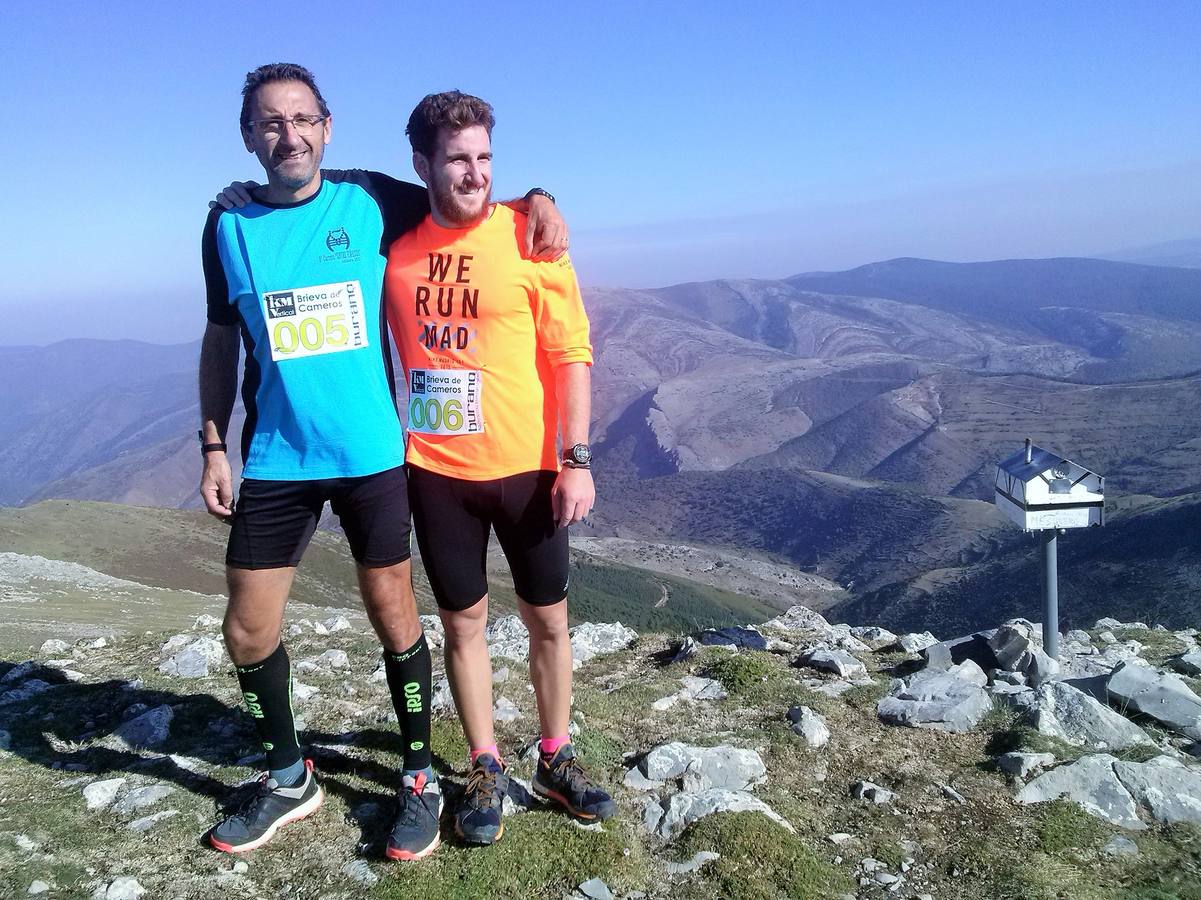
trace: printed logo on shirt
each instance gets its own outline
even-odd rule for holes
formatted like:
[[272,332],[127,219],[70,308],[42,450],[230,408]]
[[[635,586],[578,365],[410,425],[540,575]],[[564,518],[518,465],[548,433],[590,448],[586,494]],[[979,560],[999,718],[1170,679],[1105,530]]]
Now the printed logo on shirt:
[[269,318],[273,319],[285,316],[295,316],[295,298],[293,290],[285,292],[271,293],[265,294],[265,302]]
[[263,303],[267,319],[272,359],[276,362],[369,347],[368,331],[360,283],[356,280],[263,293]]
[[414,370],[411,374],[411,383],[410,392],[424,394],[426,390],[426,372],[423,370]]
[[340,250],[347,251],[351,247],[349,237],[344,227],[336,229],[331,229],[328,234],[325,243],[328,249],[332,252]]

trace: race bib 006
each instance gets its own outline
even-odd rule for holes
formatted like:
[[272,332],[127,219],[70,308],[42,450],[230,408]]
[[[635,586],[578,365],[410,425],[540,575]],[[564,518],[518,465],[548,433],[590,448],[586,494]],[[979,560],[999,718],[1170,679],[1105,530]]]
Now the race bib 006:
[[263,293],[262,298],[272,357],[275,362],[368,347],[369,343],[359,280]]
[[482,372],[478,370],[448,369],[412,369],[409,373],[408,429],[412,432],[443,435],[482,434],[484,430],[481,402]]

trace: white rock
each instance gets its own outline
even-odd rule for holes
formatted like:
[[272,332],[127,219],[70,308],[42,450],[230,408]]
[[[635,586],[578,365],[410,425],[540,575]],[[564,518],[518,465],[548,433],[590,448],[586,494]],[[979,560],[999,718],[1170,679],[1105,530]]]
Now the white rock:
[[1132,710],[1148,715],[1164,726],[1196,741],[1201,741],[1201,698],[1194,694],[1179,676],[1144,666],[1123,663],[1115,668],[1106,685],[1111,703],[1120,703]]
[[323,653],[300,661],[297,665],[297,670],[305,672],[314,672],[327,671],[333,669],[350,669],[350,662],[346,652],[340,649],[329,649]]
[[981,667],[971,659],[966,659],[962,662],[947,669],[947,673],[962,679],[981,688],[986,687],[988,683],[988,677]]
[[350,622],[344,615],[337,615],[327,619],[322,623],[327,633],[336,633],[341,631],[350,630],[352,627]]
[[502,696],[495,701],[493,712],[494,721],[505,722],[515,721],[523,716],[518,706],[506,697]]
[[178,815],[179,811],[174,809],[167,809],[142,818],[137,819],[129,823],[127,828],[132,831],[142,833],[150,830],[162,821]]
[[222,625],[222,620],[209,614],[200,614],[195,618],[192,626],[193,630],[210,630],[218,628]]
[[874,651],[895,645],[898,639],[897,635],[886,629],[876,626],[859,626],[850,628],[850,633]]
[[929,631],[919,633],[909,633],[899,637],[897,643],[906,653],[915,653],[940,642]]
[[1146,827],[1138,818],[1136,805],[1133,798],[1114,771],[1115,757],[1105,754],[1097,754],[1084,757],[1073,763],[1063,765],[1041,775],[1020,790],[1015,798],[1024,805],[1065,798],[1078,804],[1087,812],[1121,827],[1132,829],[1142,829]]
[[352,880],[367,887],[372,887],[378,883],[379,877],[371,869],[366,861],[361,859],[349,861],[343,865],[342,872]]
[[852,835],[845,833],[833,833],[828,835],[828,839],[837,846],[842,846],[852,840]]
[[795,605],[781,615],[763,623],[763,627],[776,629],[789,632],[802,631],[812,631],[823,635],[829,632],[831,627],[828,621],[819,614],[802,605]]
[[104,900],[138,900],[146,891],[133,876],[123,876],[116,879],[108,885],[104,895]]
[[523,662],[528,656],[528,646],[529,640],[528,631],[518,616],[510,615],[498,619],[486,628],[485,634],[491,658],[502,657]]
[[877,703],[877,714],[881,720],[891,724],[955,732],[964,732],[974,728],[992,708],[992,701],[987,692],[977,685],[945,672],[927,669],[919,671],[908,680],[894,679],[890,686],[889,694]]
[[[761,813],[790,832],[796,831],[790,824],[759,799],[746,792],[714,788],[697,793],[682,792],[672,795],[665,806],[661,808],[661,817],[658,821],[656,831],[662,837],[669,840],[673,839],[689,825],[703,817],[720,812],[733,812],[752,811]],[[644,823],[653,818],[649,813],[644,815]]]
[[617,652],[629,646],[638,638],[637,632],[623,625],[619,622],[613,623],[583,623],[570,629],[573,663],[574,669],[597,656]]
[[169,705],[164,704],[145,712],[119,726],[113,733],[114,739],[132,749],[156,747],[166,741],[174,715],[173,711]]
[[891,803],[897,797],[894,793],[869,781],[859,781],[852,785],[850,792],[854,798],[865,800],[877,805],[883,805]]
[[434,685],[431,707],[431,711],[443,711],[452,713],[456,711],[453,695],[448,678],[443,675]]
[[193,640],[185,635],[191,642],[157,667],[159,672],[176,677],[191,678],[207,677],[212,669],[220,665],[224,657],[224,649],[221,642],[211,637],[201,637]]
[[1032,724],[1040,733],[1061,739],[1076,746],[1084,746],[1092,750],[1122,751],[1134,746],[1153,744],[1152,740],[1141,728],[1118,713],[1073,686],[1063,682],[1053,682],[1041,686],[1034,692],[1029,710]]
[[660,783],[672,778],[689,775],[701,789],[713,788],[740,790],[759,782],[766,774],[766,768],[758,752],[725,745],[714,747],[697,747],[676,741],[655,748],[645,756],[638,766],[649,780]]
[[113,802],[120,789],[125,783],[126,778],[113,778],[91,783],[83,788],[83,795],[89,811],[93,811],[105,808]]
[[292,690],[293,698],[299,702],[306,702],[321,693],[319,688],[297,681],[293,681]]
[[[67,642],[59,639],[49,639],[41,645],[39,652],[42,657],[46,657],[57,656],[69,652],[71,646]],[[43,882],[34,882],[37,883],[45,883]]]
[[1120,857],[1124,856],[1135,857],[1140,854],[1137,844],[1129,838],[1120,835],[1116,835],[1102,847],[1101,852],[1107,855]]
[[123,815],[148,807],[175,793],[175,788],[170,785],[161,783],[137,788],[130,791],[117,803],[112,808],[112,812]]
[[1178,761],[1168,756],[1160,756],[1145,763],[1115,762],[1114,769],[1122,784],[1139,803],[1159,822],[1201,825],[1201,771],[1186,767]]
[[827,724],[823,718],[807,706],[794,706],[789,710],[787,715],[792,724],[793,731],[804,739],[805,743],[812,749],[819,749],[827,744],[831,735]]
[[690,859],[683,862],[667,862],[665,866],[667,874],[674,875],[690,874],[697,871],[707,863],[721,859],[721,854],[711,851],[699,851]]
[[599,878],[592,878],[579,885],[579,890],[583,895],[591,900],[614,900],[614,896],[604,881]]
[[1008,752],[998,757],[998,766],[1002,771],[1019,778],[1025,778],[1032,773],[1055,764],[1055,756],[1050,753],[1018,752]]
[[842,678],[859,678],[866,677],[867,673],[865,665],[857,659],[844,651],[821,648],[816,648],[802,653],[798,659],[801,664],[824,671],[828,671]]
[[26,894],[32,896],[43,894],[49,891],[51,887],[47,882],[39,880],[34,880],[28,887]]

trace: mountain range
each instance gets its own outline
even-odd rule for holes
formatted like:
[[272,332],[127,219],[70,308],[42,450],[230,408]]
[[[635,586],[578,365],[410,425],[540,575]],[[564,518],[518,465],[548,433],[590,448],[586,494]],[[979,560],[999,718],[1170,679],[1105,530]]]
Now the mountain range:
[[[598,508],[581,534],[600,542],[636,540],[752,554],[842,587],[830,616],[921,630],[948,621],[965,630],[996,619],[995,606],[1034,617],[1039,609],[1032,541],[1004,521],[991,504],[993,465],[1029,437],[1104,474],[1116,514],[1105,530],[1070,536],[1063,554],[1065,616],[1132,615],[1152,604],[1158,620],[1170,625],[1188,614],[1197,556],[1184,529],[1200,515],[1201,270],[1092,259],[1013,260],[972,264],[898,259],[837,273],[808,273],[781,280],[714,281],[658,289],[585,291],[595,344],[593,441],[597,460]],[[0,348],[0,408],[9,438],[0,450],[0,504],[19,505],[60,497],[173,507],[197,507],[195,343],[168,347],[132,342],[69,341],[43,348]]]

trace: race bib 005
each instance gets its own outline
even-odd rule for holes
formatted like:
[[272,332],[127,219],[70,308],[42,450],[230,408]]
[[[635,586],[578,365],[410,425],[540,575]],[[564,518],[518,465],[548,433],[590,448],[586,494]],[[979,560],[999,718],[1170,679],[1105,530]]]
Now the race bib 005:
[[369,343],[359,280],[263,293],[262,298],[272,357],[275,362],[368,347]]
[[478,370],[448,369],[412,369],[409,373],[408,429],[412,432],[445,435],[482,434],[484,430],[481,402],[482,372]]

